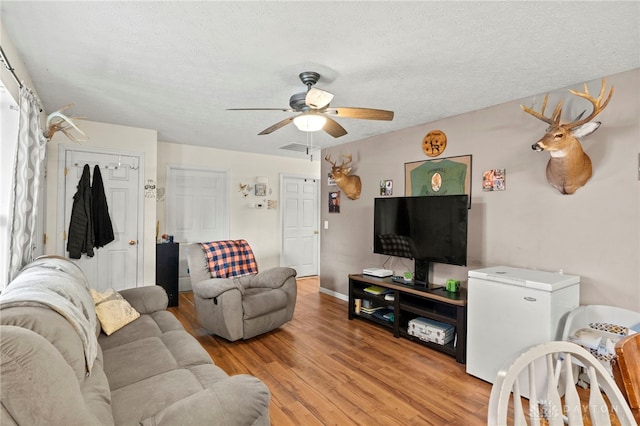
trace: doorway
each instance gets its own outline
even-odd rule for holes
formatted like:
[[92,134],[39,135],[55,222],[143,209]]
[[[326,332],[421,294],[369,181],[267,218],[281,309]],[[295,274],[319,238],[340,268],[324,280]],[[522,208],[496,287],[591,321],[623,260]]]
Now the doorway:
[[167,232],[174,237],[174,241],[179,242],[178,279],[179,291],[188,291],[192,289],[188,268],[187,258],[190,244],[208,241],[225,240],[229,238],[229,210],[228,171],[222,170],[171,165],[167,168],[167,183],[166,210]]
[[299,277],[318,275],[319,251],[319,210],[318,205],[319,179],[315,178],[291,176],[281,176],[282,228],[282,253],[280,265],[295,268]]
[[169,166],[167,174],[167,229],[174,237],[176,241],[184,243],[223,240],[228,239],[229,231],[228,188],[228,172],[221,170],[176,166]]
[[112,288],[118,290],[135,287],[142,282],[143,251],[140,245],[143,241],[142,216],[142,203],[144,199],[140,177],[144,175],[142,154],[120,153],[92,148],[74,148],[62,146],[60,154],[62,170],[59,172],[62,177],[58,203],[64,210],[61,216],[63,220],[58,231],[66,237],[58,244],[57,251],[68,256],[66,245],[68,237],[67,232],[71,216],[74,195],[85,165],[89,165],[92,183],[95,165],[99,167],[102,177],[109,213],[113,228],[115,240],[100,248],[94,249],[94,257],[89,257],[83,254],[80,259],[72,259],[83,271],[93,288],[102,291]]

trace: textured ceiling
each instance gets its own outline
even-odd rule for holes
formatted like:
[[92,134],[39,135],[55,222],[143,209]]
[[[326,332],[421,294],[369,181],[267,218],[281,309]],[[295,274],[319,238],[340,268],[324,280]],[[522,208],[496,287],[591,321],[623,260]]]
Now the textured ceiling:
[[[73,102],[72,113],[96,121],[158,130],[158,140],[302,158],[304,154],[278,148],[293,143],[327,147],[405,128],[640,67],[640,2],[490,2],[316,1],[104,2],[1,1],[1,20],[27,68],[47,113]],[[395,110],[392,122],[348,119],[337,119],[350,133],[336,140],[323,132],[313,133],[311,140],[291,124],[265,137],[256,133],[293,114],[279,111],[225,111],[226,108],[257,107],[287,108],[290,95],[306,89],[297,77],[301,71],[316,70],[322,77],[316,86],[336,94],[331,106],[353,106]]]

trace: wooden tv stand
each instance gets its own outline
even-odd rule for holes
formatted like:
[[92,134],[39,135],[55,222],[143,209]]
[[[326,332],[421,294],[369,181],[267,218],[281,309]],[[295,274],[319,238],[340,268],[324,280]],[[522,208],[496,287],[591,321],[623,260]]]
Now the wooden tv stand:
[[[349,274],[349,304],[348,319],[358,318],[370,321],[392,330],[395,337],[403,337],[419,343],[433,349],[455,356],[457,363],[466,363],[466,320],[467,296],[466,289],[462,288],[459,293],[449,293],[444,287],[431,285],[426,288],[395,282],[390,278],[380,278],[359,274]],[[424,341],[408,334],[407,329],[408,322],[417,317],[422,317],[453,325],[455,329],[455,339],[450,343],[445,345]],[[368,300],[375,306],[392,306],[394,311],[394,322],[382,320],[363,312],[355,313],[355,299]],[[374,295],[363,290],[372,285],[392,290],[394,301],[385,300],[385,295]]]

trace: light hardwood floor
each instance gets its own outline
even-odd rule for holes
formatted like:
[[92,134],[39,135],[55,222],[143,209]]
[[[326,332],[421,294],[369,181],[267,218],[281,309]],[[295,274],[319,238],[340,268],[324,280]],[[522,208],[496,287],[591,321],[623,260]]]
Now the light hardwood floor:
[[454,358],[406,340],[394,338],[391,332],[359,319],[347,320],[347,302],[319,292],[318,278],[298,278],[298,299],[293,320],[275,331],[246,341],[229,342],[221,338],[209,335],[198,325],[193,306],[193,296],[190,292],[180,294],[179,307],[170,309],[180,320],[188,331],[196,337],[218,365],[229,374],[248,373],[263,380],[271,391],[271,423],[278,425],[485,425],[491,385],[465,373],[465,365],[456,363]]

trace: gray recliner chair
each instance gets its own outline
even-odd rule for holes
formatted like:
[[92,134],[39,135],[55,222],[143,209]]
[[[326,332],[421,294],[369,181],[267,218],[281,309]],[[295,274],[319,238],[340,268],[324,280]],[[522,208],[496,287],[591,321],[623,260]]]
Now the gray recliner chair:
[[207,255],[201,244],[193,244],[189,249],[187,258],[197,317],[201,325],[211,333],[231,341],[251,338],[279,327],[292,319],[296,302],[297,294],[296,270],[285,267],[276,267],[250,275],[228,278],[213,278]]

